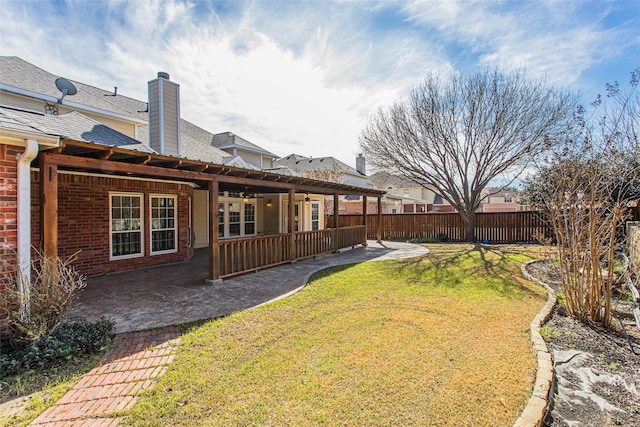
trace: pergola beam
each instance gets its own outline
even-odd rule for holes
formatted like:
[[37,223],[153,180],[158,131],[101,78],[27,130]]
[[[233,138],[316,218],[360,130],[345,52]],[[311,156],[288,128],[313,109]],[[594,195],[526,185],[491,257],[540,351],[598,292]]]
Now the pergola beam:
[[[369,190],[362,188],[301,178],[292,179],[286,182],[279,181],[279,175],[263,173],[259,178],[253,178],[246,176],[235,176],[230,174],[236,170],[226,167],[217,167],[204,164],[207,169],[200,171],[187,169],[187,163],[177,161],[165,163],[171,167],[158,166],[158,161],[154,159],[147,164],[128,163],[123,161],[106,160],[89,157],[83,157],[67,154],[47,153],[40,153],[41,157],[47,157],[47,163],[56,166],[110,173],[160,178],[164,178],[203,182],[214,181],[236,185],[249,186],[257,188],[276,189],[284,191],[294,188],[299,192],[319,194],[331,194],[337,189],[343,194],[366,195],[378,195],[380,190]],[[133,155],[132,157],[140,158],[143,156]],[[183,169],[175,169],[179,164]],[[239,169],[238,173],[244,172]]]

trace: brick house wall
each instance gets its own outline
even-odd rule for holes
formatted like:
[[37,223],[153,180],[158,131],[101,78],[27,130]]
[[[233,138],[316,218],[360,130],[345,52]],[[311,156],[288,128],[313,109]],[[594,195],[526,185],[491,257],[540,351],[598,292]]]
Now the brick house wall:
[[[4,287],[3,283],[9,278],[8,273],[14,270],[17,262],[17,196],[18,191],[17,174],[17,162],[19,154],[23,153],[23,148],[4,144],[0,144],[0,280],[0,292],[3,292]],[[0,333],[3,332],[6,325],[6,313],[0,309]]]
[[17,260],[16,256],[17,244],[17,194],[18,190],[17,175],[17,162],[19,154],[23,153],[23,148],[4,144],[0,144],[0,257],[2,261],[0,264],[0,272],[3,272],[15,265]]
[[[60,258],[66,258],[79,251],[77,259],[73,264],[79,272],[88,276],[112,272],[123,271],[172,262],[187,260],[193,256],[193,248],[188,247],[190,243],[189,228],[189,198],[193,199],[193,189],[191,185],[172,182],[126,179],[86,174],[58,173],[58,249]],[[144,256],[115,260],[110,260],[110,192],[143,194],[143,236]],[[151,195],[175,195],[177,202],[177,248],[177,252],[164,254],[151,255],[150,233],[150,211],[149,204]],[[36,170],[32,175],[32,244],[36,249],[41,247],[40,237],[39,174]]]

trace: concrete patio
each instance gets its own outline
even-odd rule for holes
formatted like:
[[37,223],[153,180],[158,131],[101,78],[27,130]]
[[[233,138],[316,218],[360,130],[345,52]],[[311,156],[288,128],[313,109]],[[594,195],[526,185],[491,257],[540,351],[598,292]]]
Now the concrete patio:
[[80,294],[78,307],[66,314],[69,319],[82,318],[93,321],[105,316],[114,320],[116,333],[137,331],[191,322],[223,316],[268,302],[293,292],[304,286],[312,274],[327,267],[371,261],[416,257],[428,253],[427,249],[418,245],[396,242],[381,242],[369,241],[367,246],[320,256],[227,279],[213,285],[204,283],[208,276],[208,249],[197,250],[195,256],[187,262],[89,278],[87,286]]

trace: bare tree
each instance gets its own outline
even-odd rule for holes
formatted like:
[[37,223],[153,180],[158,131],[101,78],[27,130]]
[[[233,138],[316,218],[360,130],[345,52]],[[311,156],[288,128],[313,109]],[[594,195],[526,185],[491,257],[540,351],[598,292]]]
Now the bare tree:
[[[612,316],[612,292],[615,281],[614,260],[615,251],[624,248],[624,238],[621,227],[628,213],[628,201],[640,199],[640,114],[640,99],[636,91],[640,74],[640,69],[632,72],[631,90],[626,93],[621,92],[617,83],[607,86],[607,103],[603,104],[601,114],[595,113],[589,118],[585,118],[585,109],[578,107],[575,117],[575,134],[562,146],[557,148],[540,167],[536,175],[527,179],[524,194],[527,202],[542,211],[552,224],[555,235],[557,255],[567,311],[581,321],[587,323],[598,323],[605,327],[611,326]],[[599,97],[592,105],[599,107],[602,101]]]
[[412,90],[408,100],[398,102],[387,109],[381,109],[372,117],[360,136],[360,147],[374,167],[403,176],[422,186],[434,189],[458,211],[466,225],[465,240],[475,241],[475,212],[480,205],[482,190],[494,179],[508,173],[511,179],[504,186],[510,185],[534,157],[562,138],[575,103],[575,95],[548,87],[543,80],[528,80],[523,71],[506,74],[489,70],[468,75],[453,73],[447,81],[441,81],[437,75],[428,75],[423,83]]

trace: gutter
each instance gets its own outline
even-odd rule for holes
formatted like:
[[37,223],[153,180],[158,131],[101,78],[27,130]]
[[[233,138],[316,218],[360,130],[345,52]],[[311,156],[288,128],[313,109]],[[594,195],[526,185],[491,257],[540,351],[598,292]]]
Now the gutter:
[[17,277],[18,286],[21,296],[20,316],[22,320],[28,320],[30,315],[30,297],[31,255],[31,165],[32,160],[36,158],[39,150],[39,145],[37,141],[32,139],[27,139],[24,152],[19,157],[17,164],[17,182],[18,186],[17,203],[17,256],[19,269],[19,273]]

